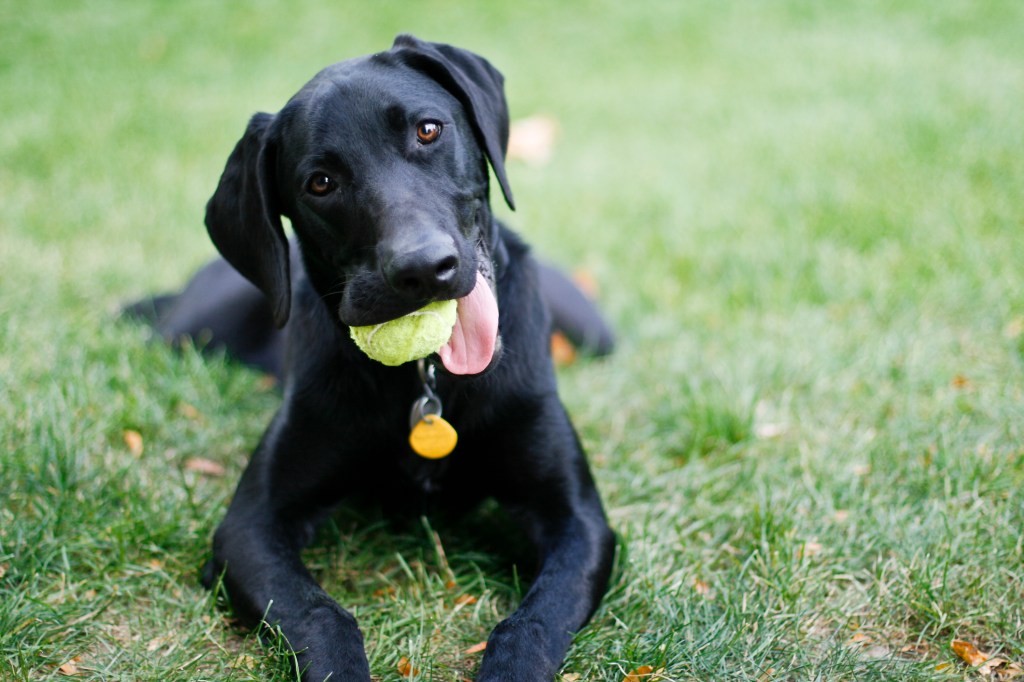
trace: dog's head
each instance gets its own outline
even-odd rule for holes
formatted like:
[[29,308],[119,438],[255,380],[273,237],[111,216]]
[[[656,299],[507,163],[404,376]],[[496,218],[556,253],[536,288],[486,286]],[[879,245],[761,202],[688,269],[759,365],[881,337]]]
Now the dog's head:
[[435,300],[459,299],[459,323],[441,359],[452,373],[479,373],[489,364],[497,341],[494,260],[501,246],[488,203],[488,161],[510,207],[514,204],[504,168],[509,122],[500,73],[481,57],[461,49],[399,35],[391,50],[327,67],[297,93],[277,115],[256,114],[230,156],[217,189],[207,207],[206,225],[221,255],[266,294],[279,327],[288,320],[291,300],[288,246],[280,216],[290,218],[312,284],[341,325],[358,326],[389,321]]

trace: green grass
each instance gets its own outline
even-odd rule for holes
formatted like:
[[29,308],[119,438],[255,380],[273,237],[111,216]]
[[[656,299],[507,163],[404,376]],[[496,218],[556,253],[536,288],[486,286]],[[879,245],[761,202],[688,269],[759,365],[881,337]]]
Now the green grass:
[[[570,267],[586,267],[602,285],[602,303],[620,331],[620,350],[608,361],[580,363],[561,372],[563,396],[582,434],[621,544],[612,589],[592,624],[578,636],[563,672],[614,682],[639,665],[652,665],[669,680],[980,680],[948,648],[952,637],[1024,662],[1024,69],[1024,5],[1018,2],[816,2],[482,3],[218,3],[0,2],[0,485],[0,680],[58,679],[58,667],[78,656],[79,680],[289,680],[293,665],[282,642],[239,632],[196,577],[232,487],[279,398],[258,376],[228,363],[147,344],[143,330],[113,321],[120,302],[178,285],[213,252],[201,224],[203,206],[251,112],[275,109],[322,65],[386,47],[399,30],[484,52],[505,74],[514,118],[544,112],[560,120],[562,136],[549,166],[510,165],[519,211],[508,218],[543,254]],[[307,559],[328,589],[361,619],[376,680],[399,681],[397,661],[408,657],[425,681],[471,676],[480,654],[463,654],[515,605],[526,582],[509,560],[502,514],[488,509],[460,525],[392,525],[346,512],[325,529]],[[225,476],[204,476],[186,465],[197,456],[224,465]],[[141,455],[124,444],[128,429],[143,435]],[[857,632],[872,638],[866,647],[848,643]]]

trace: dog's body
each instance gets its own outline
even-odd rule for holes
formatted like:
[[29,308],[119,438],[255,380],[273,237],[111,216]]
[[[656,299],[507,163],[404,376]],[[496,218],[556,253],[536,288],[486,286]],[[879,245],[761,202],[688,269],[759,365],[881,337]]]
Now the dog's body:
[[[520,607],[491,632],[477,680],[550,681],[561,664],[573,633],[589,619],[605,591],[615,545],[583,452],[557,395],[548,342],[551,324],[538,282],[538,268],[522,242],[492,217],[487,197],[489,161],[508,203],[513,201],[502,163],[509,125],[500,76],[484,59],[459,49],[400,36],[390,51],[330,66],[308,83],[277,115],[257,114],[233,152],[206,214],[210,235],[228,262],[259,288],[268,303],[254,304],[254,290],[217,263],[190,286],[194,295],[161,301],[164,331],[195,329],[198,320],[218,320],[228,349],[283,376],[284,401],[254,453],[214,541],[214,557],[206,571],[208,585],[221,575],[235,610],[244,620],[277,623],[305,668],[304,680],[369,681],[368,665],[355,619],[321,589],[299,559],[316,523],[340,501],[388,480],[389,495],[423,496],[460,510],[492,496],[519,522],[539,552],[540,568]],[[436,388],[446,418],[458,431],[458,444],[450,456],[434,461],[414,455],[408,444],[410,407],[426,390],[415,363],[388,368],[365,357],[350,340],[347,326],[376,324],[413,311],[432,300],[459,299],[459,320],[452,341],[427,363],[437,367]],[[301,259],[291,256],[279,216],[292,220]],[[287,341],[270,329],[287,324]]]

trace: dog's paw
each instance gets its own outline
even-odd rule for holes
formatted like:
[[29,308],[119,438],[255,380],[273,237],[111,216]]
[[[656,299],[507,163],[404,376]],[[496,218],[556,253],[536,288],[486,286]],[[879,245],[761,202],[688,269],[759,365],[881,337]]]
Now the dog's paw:
[[568,643],[555,642],[547,634],[541,622],[527,618],[518,618],[514,615],[498,625],[490,635],[480,670],[476,678],[476,682],[546,682],[552,679],[559,668]]

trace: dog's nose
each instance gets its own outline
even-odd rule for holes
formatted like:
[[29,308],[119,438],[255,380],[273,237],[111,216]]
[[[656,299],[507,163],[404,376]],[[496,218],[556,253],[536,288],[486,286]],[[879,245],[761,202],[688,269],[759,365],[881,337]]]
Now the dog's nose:
[[425,299],[446,293],[455,280],[459,264],[459,258],[453,244],[435,242],[420,246],[415,250],[397,255],[390,260],[385,268],[385,275],[391,287],[397,292],[411,299]]

